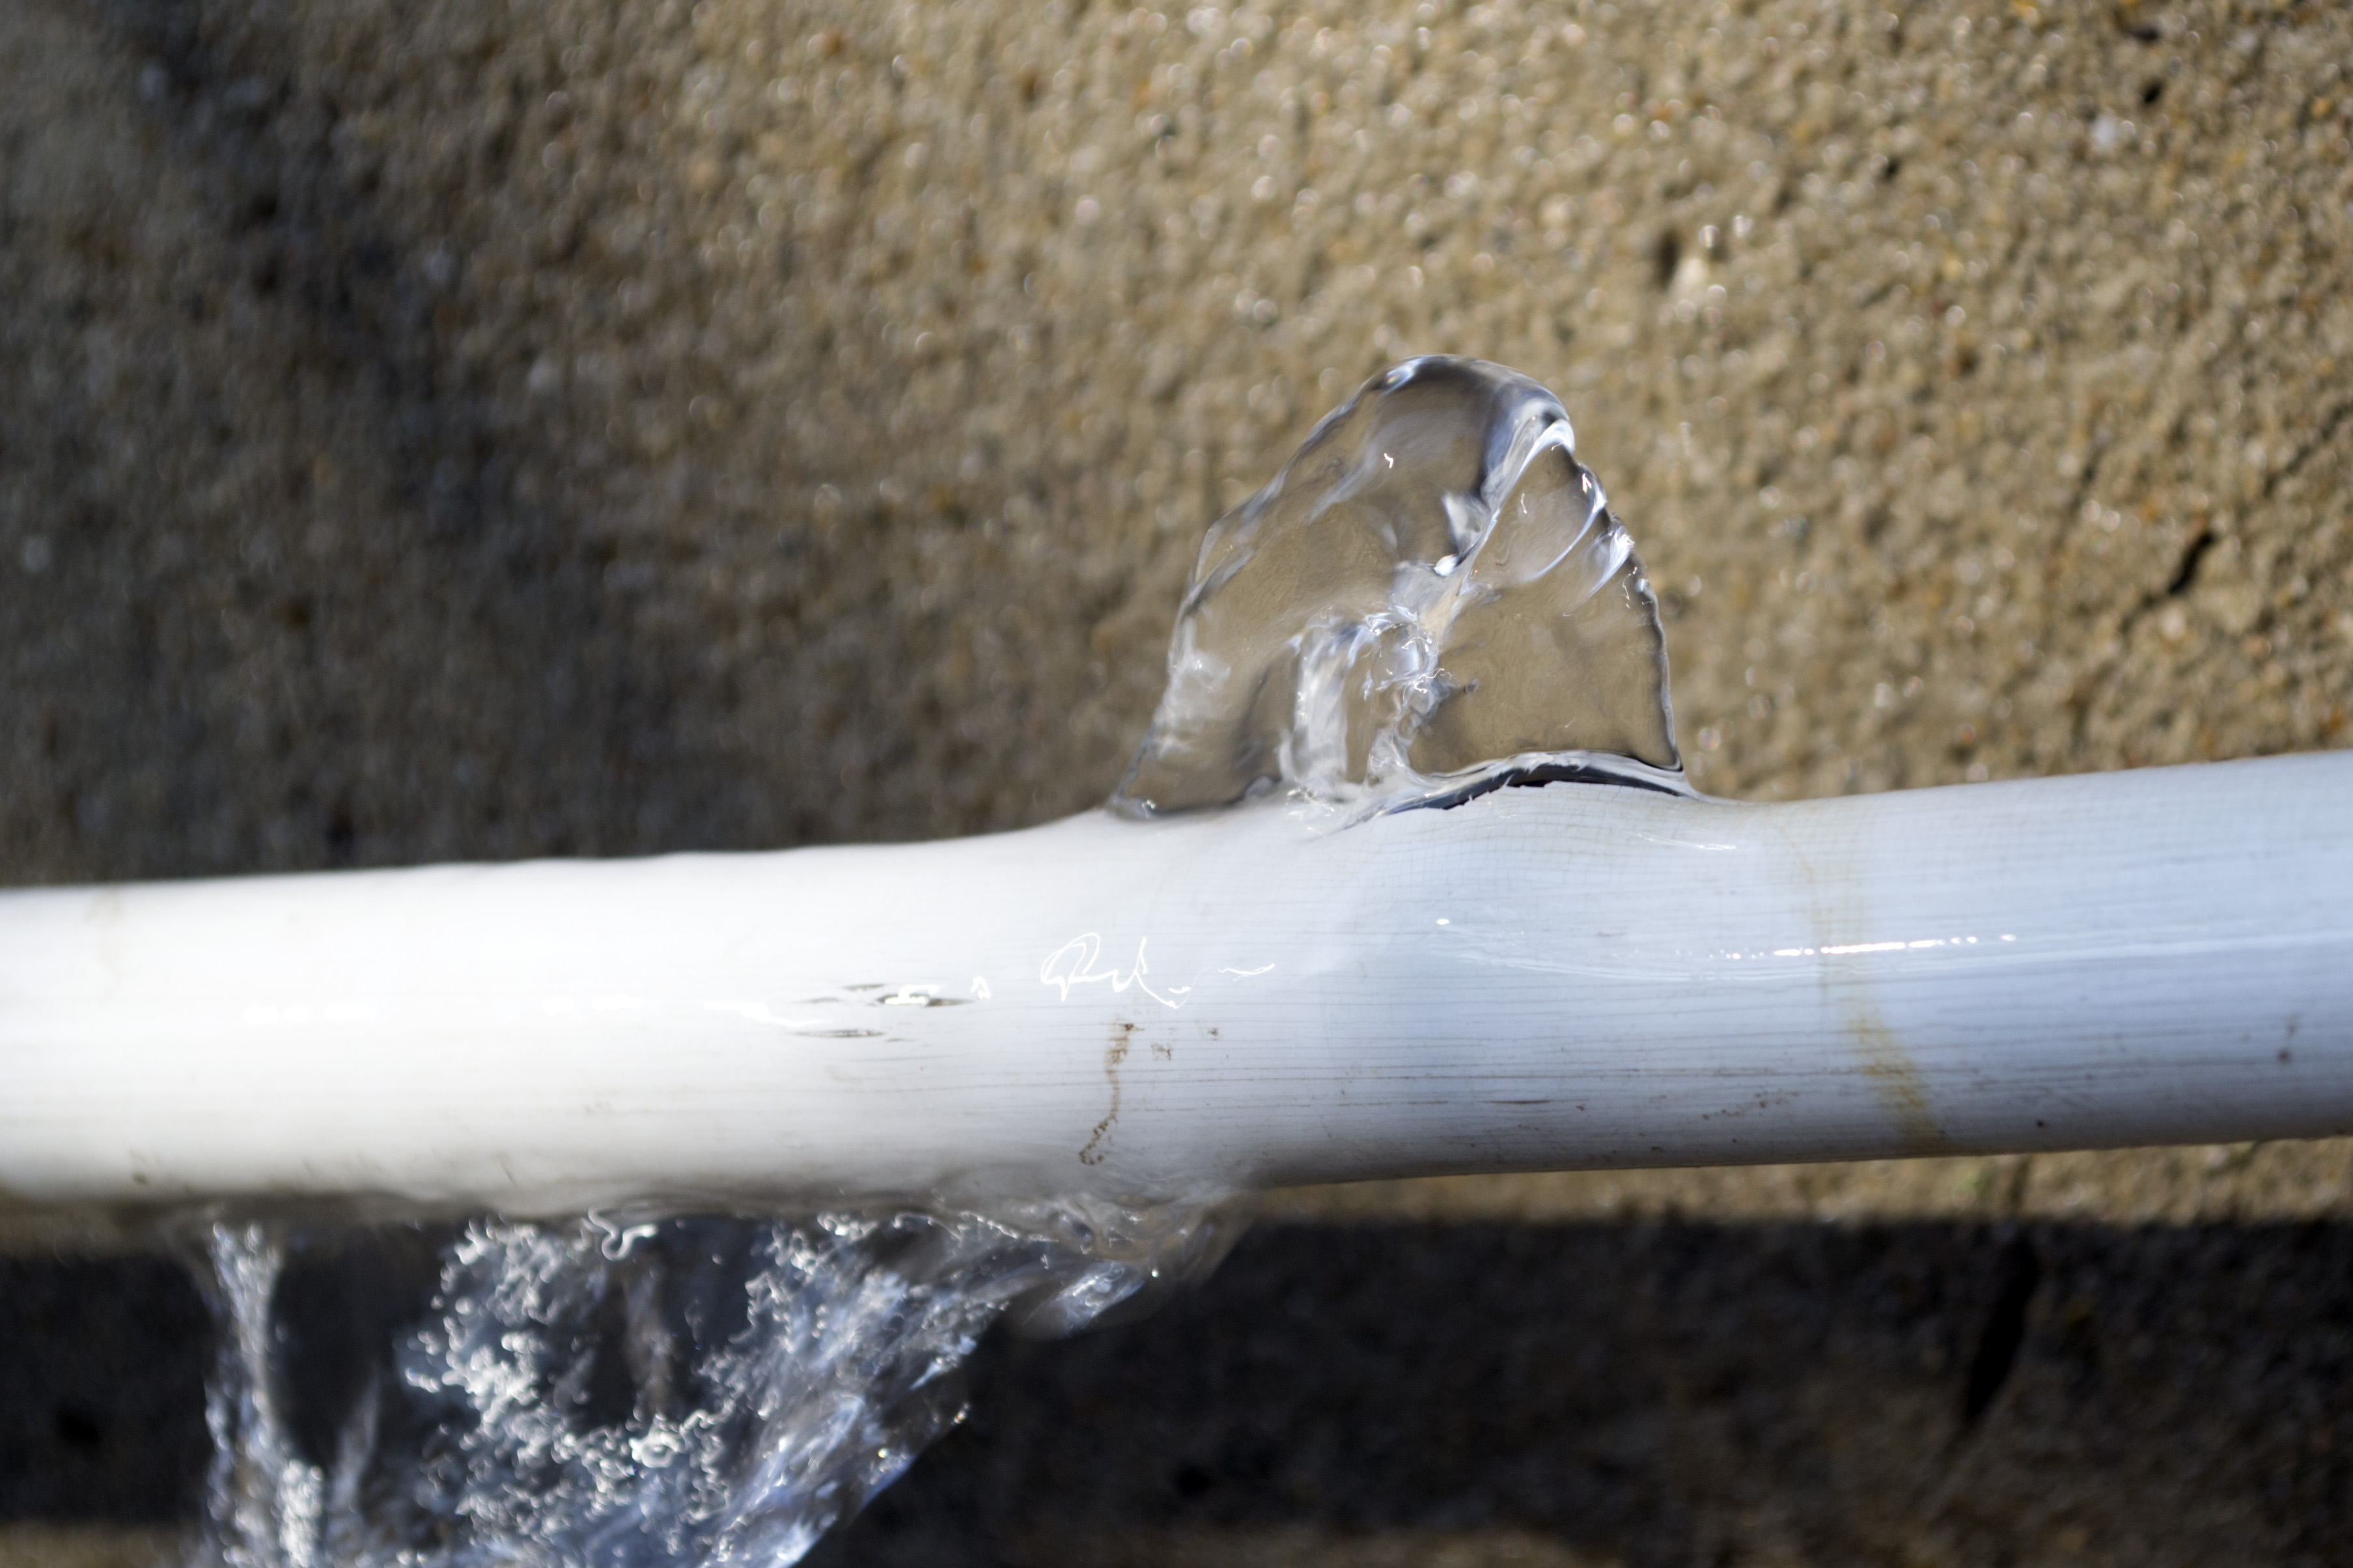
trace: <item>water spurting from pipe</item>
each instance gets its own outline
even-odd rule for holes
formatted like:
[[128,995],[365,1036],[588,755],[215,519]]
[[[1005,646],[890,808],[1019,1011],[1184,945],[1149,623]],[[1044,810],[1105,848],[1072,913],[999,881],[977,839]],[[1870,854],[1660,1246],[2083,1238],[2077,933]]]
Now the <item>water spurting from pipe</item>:
[[1113,801],[1133,816],[1231,805],[1267,791],[1360,810],[1464,798],[1497,783],[1583,776],[1683,789],[1670,708],[1663,629],[1641,566],[1598,479],[1577,459],[1572,425],[1558,400],[1526,376],[1482,362],[1427,356],[1393,366],[1323,420],[1274,480],[1208,531],[1172,637],[1166,686],[1151,729]]

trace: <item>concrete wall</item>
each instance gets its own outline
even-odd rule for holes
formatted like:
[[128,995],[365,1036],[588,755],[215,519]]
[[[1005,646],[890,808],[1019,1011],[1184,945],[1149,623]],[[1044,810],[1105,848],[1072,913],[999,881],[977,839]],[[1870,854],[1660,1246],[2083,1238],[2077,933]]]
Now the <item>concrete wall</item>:
[[[1497,358],[1555,385],[1664,593],[1681,740],[1704,788],[1762,799],[2342,745],[2353,700],[2352,16],[2330,5],[1420,5],[1166,11],[982,1],[892,7],[722,0],[14,0],[0,18],[0,878],[18,882],[933,836],[1040,821],[1101,797],[1149,714],[1175,599],[1199,535],[1365,374],[1415,351]],[[1859,1414],[1761,1444],[1776,1483],[1747,1503],[1641,1448],[1624,1485],[1683,1501],[1622,1514],[1575,1550],[1648,1563],[1707,1545],[1723,1562],[1939,1552],[2134,1563],[2257,1540],[2274,1562],[2353,1556],[2345,1297],[2307,1276],[2353,1221],[2353,1152],[2336,1145],[1615,1182],[1419,1184],[1286,1199],[1301,1257],[1349,1254],[1356,1225],[1490,1225],[1530,1246],[1589,1223],[1605,1259],[1672,1214],[1712,1215],[1751,1264],[1777,1224],[1825,1257],[1810,1289],[1859,1300],[1912,1276],[1835,1238],[1900,1223],[1949,1226],[1950,1316],[1947,1364],[1862,1387],[1912,1391],[1959,1424],[1968,1367],[2017,1266],[1992,1226],[2080,1262],[2075,1285],[2032,1276],[2012,1346],[2060,1392],[2006,1428],[1999,1404],[1950,1432],[2080,1504],[1956,1517],[1953,1447],[1905,1447],[1867,1531],[1824,1455],[1883,1443]],[[1540,1510],[1481,1520],[1270,1491],[1217,1513],[1223,1478],[1198,1517],[1094,1521],[1095,1534],[1020,1549],[1067,1562],[1396,1550],[1412,1561],[1532,1561],[1567,1528]],[[2148,1334],[2184,1367],[2230,1364],[2253,1410],[2337,1412],[2204,1426],[2067,1384],[2070,1347],[2187,1268],[2201,1302],[2275,1278],[2318,1316],[2113,1330],[2108,1376]],[[1741,1374],[1804,1352],[1742,1316],[1725,1263],[1719,1383],[1661,1393],[1654,1417],[1686,1434],[1739,1421]],[[1459,1278],[1361,1283],[1465,1345],[1485,1337]],[[2156,1421],[2244,1461],[2200,1498],[2200,1461],[2124,1463]],[[1355,1301],[1345,1268],[1301,1287]],[[2321,1358],[2264,1362],[2274,1332]]]

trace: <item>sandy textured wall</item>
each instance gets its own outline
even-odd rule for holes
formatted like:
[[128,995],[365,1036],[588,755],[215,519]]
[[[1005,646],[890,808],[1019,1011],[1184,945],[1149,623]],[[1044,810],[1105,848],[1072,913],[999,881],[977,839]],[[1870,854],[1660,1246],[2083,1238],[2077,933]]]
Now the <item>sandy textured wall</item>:
[[2335,744],[2353,695],[2345,475],[2353,447],[2353,300],[2345,290],[2353,21],[2336,6],[2105,5],[1336,6],[1294,11],[442,0],[415,5],[25,0],[0,25],[7,186],[0,258],[0,619],[15,711],[0,765],[0,836],[17,879],[939,834],[1041,819],[1098,798],[1148,714],[1171,607],[1198,534],[1366,372],[1409,351],[1493,356],[1555,384],[1667,595],[1682,737],[1710,789],[1763,796],[2096,768]]
[[[1145,721],[1176,593],[1206,522],[1262,479],[1361,375],[1413,351],[1498,358],[1557,387],[1665,595],[1681,739],[1705,788],[1767,798],[2340,745],[2353,702],[2352,14],[2334,5],[1328,5],[1293,10],[475,0],[12,0],[0,16],[0,876],[12,882],[923,836],[1035,822],[1100,798]],[[1862,1543],[1945,1541],[2154,1561],[2152,1541],[2331,1552],[2353,1521],[2263,1502],[2266,1474],[2309,1500],[2349,1489],[2327,1426],[2190,1423],[2140,1492],[2102,1493],[2098,1456],[2175,1418],[2129,1401],[2066,1426],[2079,1305],[2110,1286],[2157,1300],[2172,1255],[2132,1229],[2022,1320],[2059,1435],[1983,1450],[2021,1499],[2066,1463],[2089,1514],[1996,1509],[1953,1536],[1947,1482],[1870,1504],[1792,1472],[1717,1534],[1766,1551],[1782,1496],[1845,1518]],[[2300,1235],[2342,1235],[2353,1154],[2321,1147],[1607,1184],[1426,1184],[1302,1201],[1293,1215],[1871,1216],[2127,1226],[2287,1217],[2321,1226],[2215,1244],[2261,1277],[2299,1280]],[[2257,1479],[2185,1513],[2185,1480],[2222,1452]],[[2251,1394],[2275,1411],[2337,1386],[2299,1363]],[[1475,1338],[1434,1278],[1403,1311]],[[1931,1373],[1886,1405],[1957,1419]],[[1706,1388],[1661,1406],[1713,1433]],[[1683,1541],[1673,1507],[1626,1540]],[[1751,1325],[1767,1360],[1808,1353]],[[1867,1258],[1824,1276],[1875,1290]]]

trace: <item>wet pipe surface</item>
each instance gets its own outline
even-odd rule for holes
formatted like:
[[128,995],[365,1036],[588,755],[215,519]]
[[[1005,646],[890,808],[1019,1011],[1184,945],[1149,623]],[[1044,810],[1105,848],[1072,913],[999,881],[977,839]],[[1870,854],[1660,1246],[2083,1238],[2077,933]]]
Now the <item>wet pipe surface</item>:
[[[2353,1226],[1640,1225],[1264,1226],[1210,1281],[1149,1320],[1049,1344],[995,1338],[971,1365],[972,1416],[810,1561],[828,1567],[1175,1561],[1151,1544],[1196,1540],[1550,1539],[1602,1562],[1734,1563],[1793,1552],[1805,1560],[2339,1563],[2353,1554]],[[211,1332],[191,1283],[164,1259],[0,1259],[0,1378],[13,1392],[0,1432],[0,1520],[135,1523],[192,1519],[206,1453],[200,1388]],[[344,1253],[337,1263],[292,1268],[280,1287],[305,1441],[327,1434],[431,1276],[421,1256]]]

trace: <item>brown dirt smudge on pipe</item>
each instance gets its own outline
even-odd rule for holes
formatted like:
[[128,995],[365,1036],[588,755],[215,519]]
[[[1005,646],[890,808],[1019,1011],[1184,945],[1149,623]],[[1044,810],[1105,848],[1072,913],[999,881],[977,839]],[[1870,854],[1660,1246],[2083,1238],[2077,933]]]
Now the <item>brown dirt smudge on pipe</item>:
[[1113,1037],[1104,1054],[1104,1071],[1112,1090],[1107,1114],[1092,1128],[1090,1138],[1077,1155],[1081,1163],[1091,1166],[1100,1164],[1107,1156],[1101,1146],[1113,1127],[1120,1112],[1122,1089],[1119,1069],[1128,1057],[1136,1026],[1131,1022],[1121,1022],[1113,1026]]
[[1815,946],[1821,951],[1820,982],[1825,1008],[1835,1015],[1882,1109],[1900,1138],[1904,1154],[1920,1156],[1951,1153],[1954,1146],[1935,1120],[1926,1084],[1917,1064],[1870,998],[1868,979],[1855,957],[1831,958],[1829,950],[1868,940],[1868,921],[1860,905],[1859,864],[1864,847],[1843,841],[1831,849],[1829,865],[1818,865],[1795,836],[1785,840],[1810,889]]
[[1952,1144],[1936,1121],[1925,1082],[1915,1062],[1875,1012],[1848,997],[1841,997],[1850,1013],[1846,1027],[1862,1063],[1862,1071],[1872,1082],[1882,1107],[1901,1135],[1906,1154],[1930,1155],[1952,1152]]

